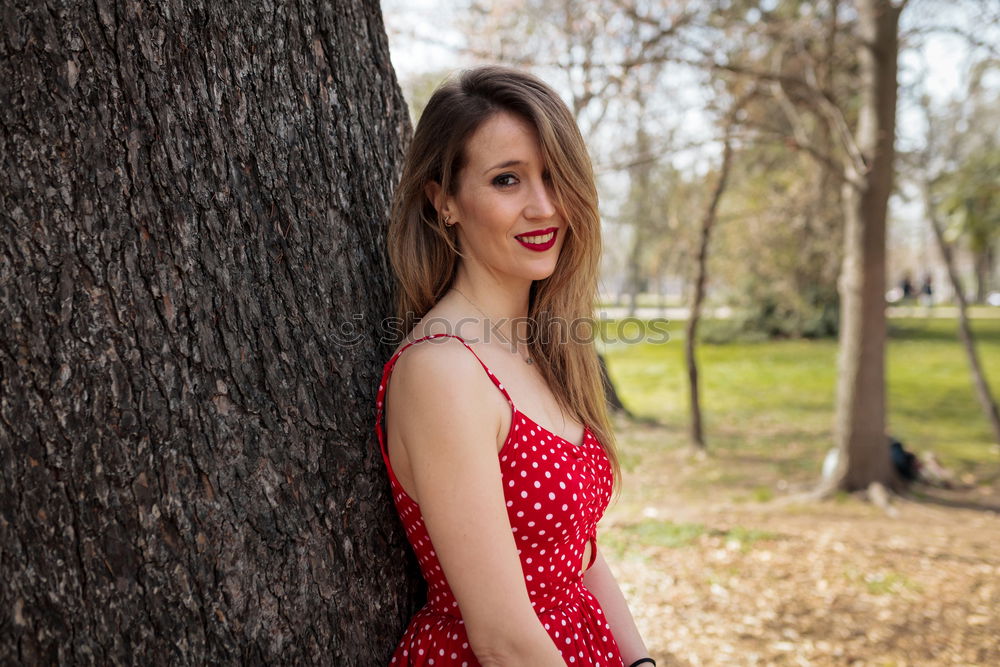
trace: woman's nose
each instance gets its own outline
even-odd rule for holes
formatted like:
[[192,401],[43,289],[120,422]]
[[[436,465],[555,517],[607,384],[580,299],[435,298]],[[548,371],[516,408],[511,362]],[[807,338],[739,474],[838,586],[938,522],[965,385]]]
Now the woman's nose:
[[556,212],[556,208],[554,202],[554,194],[551,188],[551,184],[543,180],[540,180],[532,186],[531,197],[526,206],[525,211],[526,217],[533,218],[550,218],[554,216]]

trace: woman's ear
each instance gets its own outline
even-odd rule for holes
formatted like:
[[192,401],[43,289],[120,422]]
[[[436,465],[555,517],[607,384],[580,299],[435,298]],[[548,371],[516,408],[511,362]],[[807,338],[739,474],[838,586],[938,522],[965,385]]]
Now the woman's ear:
[[426,197],[430,201],[437,211],[439,216],[443,218],[450,215],[448,197],[445,196],[441,184],[435,181],[431,180],[425,183],[424,190]]

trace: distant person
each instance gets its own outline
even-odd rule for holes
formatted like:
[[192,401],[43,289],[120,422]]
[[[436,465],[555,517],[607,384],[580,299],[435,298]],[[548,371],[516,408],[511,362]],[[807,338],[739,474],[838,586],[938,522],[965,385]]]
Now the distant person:
[[432,95],[416,127],[396,193],[388,234],[388,252],[395,273],[399,316],[413,328],[385,366],[377,398],[377,431],[397,510],[429,588],[427,602],[411,620],[392,657],[391,665],[527,665],[542,667],[655,667],[597,540],[597,523],[611,499],[618,466],[594,342],[517,333],[514,322],[528,322],[530,333],[554,322],[589,316],[595,302],[601,242],[596,185],[585,145],[571,112],[548,85],[530,74],[502,67],[481,67],[449,80]]
[[906,301],[913,298],[915,294],[914,286],[910,275],[908,272],[904,274],[900,284],[901,296],[902,300]]
[[920,298],[922,305],[929,307],[933,304],[933,290],[932,277],[930,273],[926,273],[924,277],[920,292]]

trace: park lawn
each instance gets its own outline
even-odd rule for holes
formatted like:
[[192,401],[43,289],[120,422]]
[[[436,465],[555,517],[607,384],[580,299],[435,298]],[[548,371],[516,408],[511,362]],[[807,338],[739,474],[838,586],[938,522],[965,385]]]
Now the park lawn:
[[[756,462],[767,466],[705,465],[706,479],[689,478],[686,484],[693,492],[701,483],[736,487],[753,496],[766,495],[769,486],[802,483],[815,478],[827,449],[831,448],[837,349],[836,340],[781,340],[760,342],[702,343],[698,348],[704,430],[709,449],[716,455],[717,463]],[[914,452],[933,451],[947,467],[989,483],[997,480],[1000,454],[973,391],[967,361],[956,335],[957,321],[944,319],[896,318],[891,318],[887,360],[888,430]],[[625,468],[649,464],[649,457],[662,448],[682,448],[687,444],[688,392],[682,342],[684,322],[670,322],[668,342],[604,344],[610,374],[626,406],[638,417],[655,420],[663,426],[656,437],[621,442],[622,462]],[[1000,319],[978,319],[973,321],[980,357],[995,393],[1000,391]]]

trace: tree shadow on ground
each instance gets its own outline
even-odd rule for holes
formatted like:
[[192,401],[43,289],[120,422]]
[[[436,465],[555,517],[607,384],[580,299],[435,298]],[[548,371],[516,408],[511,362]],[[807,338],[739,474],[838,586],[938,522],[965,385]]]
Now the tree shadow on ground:
[[942,489],[922,486],[908,491],[903,497],[910,502],[960,509],[965,509],[1000,514],[1000,500],[997,496],[995,488],[991,494],[985,497],[974,497],[973,495],[976,491],[969,489]]
[[[892,341],[933,341],[958,342],[958,326],[957,322],[948,321],[948,325],[944,326],[937,322],[915,324],[890,321],[888,325],[888,338]],[[1000,343],[1000,329],[989,325],[983,326],[980,322],[973,320],[971,325],[977,344],[985,342]]]

